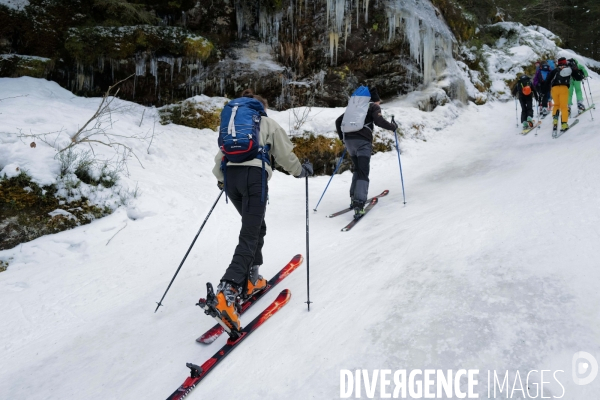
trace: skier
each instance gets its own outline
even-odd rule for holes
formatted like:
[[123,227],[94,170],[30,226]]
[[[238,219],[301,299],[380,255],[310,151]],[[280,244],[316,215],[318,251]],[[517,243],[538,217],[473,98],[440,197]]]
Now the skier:
[[533,84],[539,96],[542,109],[541,112],[543,118],[547,115],[549,111],[548,103],[549,101],[551,88],[549,79],[548,78],[551,72],[550,67],[547,62],[542,62],[539,69],[536,73],[533,80]]
[[[262,250],[266,233],[266,225],[264,219],[266,208],[267,180],[271,178],[270,156],[274,157],[278,165],[297,178],[302,178],[313,175],[313,165],[309,162],[301,163],[292,151],[294,146],[284,130],[272,119],[266,117],[267,101],[259,95],[255,95],[251,89],[246,89],[240,98],[229,103],[242,104],[234,107],[230,117],[225,120],[225,109],[222,115],[220,139],[234,124],[238,140],[245,124],[238,119],[244,116],[244,104],[260,110],[260,126],[258,134],[260,148],[266,149],[267,159],[263,164],[264,159],[254,158],[241,162],[227,161],[228,154],[224,154],[225,146],[221,145],[216,157],[213,172],[218,181],[218,189],[223,189],[242,218],[242,225],[239,236],[239,240],[231,262],[217,288],[216,298],[209,306],[230,329],[240,332],[241,328],[238,298],[242,300],[265,288],[267,283],[266,279],[259,275],[259,267],[263,263]],[[256,117],[251,117],[246,124],[251,126]],[[265,169],[269,178],[264,179]]]
[[555,106],[553,112],[553,131],[557,131],[559,114],[560,113],[562,122],[561,127],[561,131],[566,131],[568,128],[568,96],[572,71],[567,62],[565,57],[558,58],[558,66],[550,73],[549,78],[552,88],[552,96],[555,101]]
[[538,95],[529,76],[525,75],[522,75],[515,84],[512,90],[513,97],[519,96],[518,97],[522,110],[521,117],[521,121],[524,130],[534,126],[533,117],[533,98],[538,99]]
[[585,110],[585,106],[583,102],[583,97],[581,89],[581,82],[588,77],[588,72],[584,65],[579,63],[574,59],[572,58],[568,60],[568,64],[572,71],[571,80],[569,90],[568,100],[569,116],[571,112],[573,92],[577,93],[576,94],[577,100],[577,106],[579,113]]
[[368,111],[364,123],[363,128],[355,132],[343,133],[341,127],[344,113],[335,122],[337,131],[340,138],[344,143],[353,163],[353,175],[350,190],[351,208],[353,208],[355,213],[355,218],[360,218],[365,212],[365,207],[368,194],[370,163],[372,152],[373,130],[375,125],[385,129],[393,131],[397,129],[397,124],[386,121],[383,117],[380,105],[381,101],[377,89],[374,87],[369,89],[371,96]]

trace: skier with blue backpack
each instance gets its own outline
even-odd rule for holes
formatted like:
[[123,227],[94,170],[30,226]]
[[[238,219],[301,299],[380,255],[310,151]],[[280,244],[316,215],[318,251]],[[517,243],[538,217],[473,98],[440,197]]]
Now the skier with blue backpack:
[[544,61],[540,66],[535,75],[533,79],[533,84],[536,91],[539,95],[540,100],[540,104],[542,108],[541,112],[542,118],[549,114],[549,109],[548,104],[550,99],[551,93],[551,83],[549,77],[551,72],[551,68],[548,62]]
[[369,185],[370,160],[372,153],[373,130],[375,125],[388,130],[394,131],[398,128],[395,123],[386,121],[383,117],[380,105],[381,101],[376,88],[369,88],[362,86],[352,94],[345,112],[336,121],[336,129],[339,137],[344,143],[353,163],[353,175],[350,190],[350,207],[354,209],[354,217],[359,218],[364,215]]
[[226,197],[231,201],[242,218],[242,225],[237,246],[230,264],[218,285],[216,295],[209,289],[206,313],[222,321],[232,331],[240,332],[241,324],[239,316],[241,303],[255,293],[265,288],[267,284],[266,279],[259,275],[259,267],[263,264],[262,249],[267,228],[264,219],[267,204],[268,186],[267,181],[272,177],[271,157],[288,172],[297,178],[302,178],[313,175],[313,165],[307,161],[302,165],[292,150],[294,146],[285,131],[272,119],[268,118],[266,113],[268,102],[247,88],[240,98],[230,101],[222,110],[218,142],[219,150],[215,158],[213,173],[217,179],[219,188],[225,191]]

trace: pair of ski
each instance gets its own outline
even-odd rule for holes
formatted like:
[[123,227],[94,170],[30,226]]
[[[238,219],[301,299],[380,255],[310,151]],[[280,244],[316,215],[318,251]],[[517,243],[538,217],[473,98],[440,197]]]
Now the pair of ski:
[[[210,371],[240,343],[286,304],[288,303],[291,297],[291,292],[287,289],[283,289],[274,301],[253,320],[241,330],[235,339],[230,337],[226,344],[210,358],[200,366],[190,363],[185,364],[190,370],[190,375],[178,389],[169,396],[167,400],[177,400],[182,399],[188,395]],[[302,264],[303,260],[303,256],[298,254],[270,280],[269,280],[265,289],[253,295],[242,304],[240,315],[245,312],[273,288]],[[215,341],[225,330],[220,324],[216,324],[196,340],[197,342],[209,344]]]
[[541,125],[542,121],[540,120],[538,121],[537,121],[531,126],[527,128],[523,129],[522,134],[522,135],[526,135],[532,131],[533,130],[537,128]]
[[553,127],[552,136],[555,139],[561,136],[569,130],[579,122],[579,119],[575,119],[571,124],[569,124],[567,129],[562,130],[558,130],[558,126],[556,125]]
[[[366,203],[365,212],[361,217],[353,219],[351,222],[341,229],[342,233],[348,231],[354,227],[359,221],[363,219],[366,214],[378,203],[378,199],[385,196],[389,193],[389,190],[384,190],[382,193],[372,198],[367,199]],[[345,209],[326,216],[328,218],[333,218],[346,213],[354,210],[350,207]]]

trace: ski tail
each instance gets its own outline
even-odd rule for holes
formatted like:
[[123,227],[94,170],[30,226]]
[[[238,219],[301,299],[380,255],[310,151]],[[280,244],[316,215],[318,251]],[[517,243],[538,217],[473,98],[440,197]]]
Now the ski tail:
[[288,289],[284,289],[270,305],[264,310],[251,322],[242,330],[240,336],[236,340],[229,339],[225,345],[210,358],[200,366],[190,363],[185,364],[190,370],[190,375],[179,388],[168,397],[167,400],[179,400],[185,398],[214,367],[221,361],[237,346],[249,335],[262,325],[286,304],[288,303],[291,297],[291,293]]

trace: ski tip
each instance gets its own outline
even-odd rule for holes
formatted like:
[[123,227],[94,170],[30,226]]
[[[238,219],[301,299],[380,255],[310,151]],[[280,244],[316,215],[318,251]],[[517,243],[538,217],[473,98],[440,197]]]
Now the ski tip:
[[291,291],[288,289],[283,289],[277,297],[275,301],[275,302],[279,302],[283,301],[288,302],[291,297]]
[[302,254],[298,254],[293,257],[292,262],[295,263],[301,264],[304,260],[304,258]]

